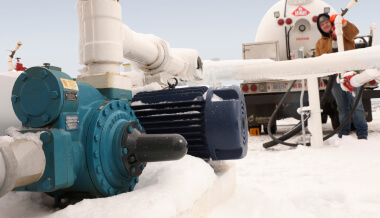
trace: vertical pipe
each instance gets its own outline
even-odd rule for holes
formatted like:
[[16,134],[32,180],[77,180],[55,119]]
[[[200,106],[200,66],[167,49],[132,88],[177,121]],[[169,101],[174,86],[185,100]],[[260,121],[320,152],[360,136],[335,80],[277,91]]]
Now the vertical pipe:
[[372,46],[374,46],[378,45],[378,41],[376,28],[376,24],[374,22],[372,25],[371,23],[370,32],[371,30],[372,40]]
[[336,17],[334,25],[335,25],[335,31],[337,38],[338,48],[338,52],[342,52],[344,51],[343,34],[342,24],[343,18],[342,16],[338,14]]
[[321,115],[320,102],[319,95],[318,80],[315,76],[314,78],[309,78],[307,79],[308,85],[308,91],[309,103],[311,115],[309,119],[309,130],[311,133],[311,146],[317,148],[319,148],[323,146],[323,137],[322,128]]
[[300,103],[301,113],[300,112],[301,118],[302,129],[302,133],[303,143],[305,147],[306,145],[306,138],[304,118],[304,112],[303,107],[304,107],[303,103],[305,87],[305,81],[304,79],[300,80],[302,81],[302,87],[300,99]]
[[81,62],[87,66],[88,66],[88,74],[105,74],[106,72],[119,74],[119,68],[123,61],[123,46],[122,33],[121,10],[121,6],[117,1],[103,0],[92,0],[88,1],[82,0],[77,0],[77,6],[76,4],[79,26],[79,54]]

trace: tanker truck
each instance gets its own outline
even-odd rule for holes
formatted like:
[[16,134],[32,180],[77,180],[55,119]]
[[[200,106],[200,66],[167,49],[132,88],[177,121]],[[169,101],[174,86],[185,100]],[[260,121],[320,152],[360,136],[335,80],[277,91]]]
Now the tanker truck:
[[[270,59],[274,61],[280,61],[314,57],[315,44],[321,35],[316,24],[318,15],[322,13],[327,13],[331,15],[337,13],[330,5],[320,0],[283,0],[278,2],[269,9],[262,19],[257,32],[255,42],[242,44],[242,51],[243,59]],[[264,79],[252,81],[246,80],[240,85],[245,98],[247,108],[248,124],[251,135],[260,133],[263,129],[267,133],[268,122],[272,114],[283,95],[288,89],[292,81],[278,80],[268,80]],[[302,80],[297,80],[283,105],[274,119],[278,120],[290,117],[300,119],[300,115],[296,112],[300,105],[300,95],[302,87]],[[372,120],[371,103],[371,98],[380,98],[380,92],[374,89],[378,87],[378,83],[374,80],[366,82],[363,97],[363,103],[366,114],[366,119],[368,123]],[[325,104],[321,106],[322,110],[322,122],[326,123],[329,116],[334,129],[339,126],[338,113],[336,109],[336,103],[330,94]],[[371,46],[374,39],[375,26],[373,27],[369,35],[358,36],[355,42],[357,48],[363,48]],[[329,78],[319,78],[320,97],[326,88],[326,82]],[[277,129],[275,121],[271,127],[271,133],[275,133]],[[303,105],[308,105],[307,99],[304,99]],[[307,85],[305,81],[305,88],[307,91]]]

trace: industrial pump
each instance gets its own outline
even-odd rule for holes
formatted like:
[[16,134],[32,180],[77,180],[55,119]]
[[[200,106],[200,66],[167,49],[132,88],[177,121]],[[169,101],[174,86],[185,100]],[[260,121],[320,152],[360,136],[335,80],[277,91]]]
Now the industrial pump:
[[[99,90],[86,83],[76,82],[59,68],[47,65],[29,68],[16,79],[11,98],[14,111],[24,127],[22,133],[40,133],[40,138],[43,143],[42,149],[46,160],[46,165],[42,165],[37,176],[20,178],[9,169],[17,170],[18,153],[14,151],[15,155],[2,151],[8,147],[4,145],[0,152],[7,163],[5,182],[0,181],[0,196],[11,190],[46,192],[55,197],[58,204],[63,199],[102,197],[115,195],[133,190],[147,162],[177,160],[183,157],[188,151],[188,141],[190,154],[207,160],[211,159],[216,160],[235,159],[245,157],[247,150],[247,121],[244,100],[238,87],[216,88],[198,87],[141,93],[133,100],[137,112],[131,109],[131,91],[115,89]],[[12,158],[17,159],[16,165],[12,166]],[[147,129],[147,135],[139,119]],[[18,182],[28,178],[26,182]]]

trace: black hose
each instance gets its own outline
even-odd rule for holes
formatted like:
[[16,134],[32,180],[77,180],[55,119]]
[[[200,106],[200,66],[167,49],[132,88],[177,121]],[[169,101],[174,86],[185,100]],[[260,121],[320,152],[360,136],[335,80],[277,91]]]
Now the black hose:
[[[332,87],[334,82],[336,78],[336,75],[333,75],[329,77],[329,81],[328,81],[326,89],[321,98],[321,102],[320,104],[322,108],[324,104],[325,104],[331,92]],[[295,125],[292,129],[279,138],[277,139],[282,142],[283,142],[294,136],[294,135],[299,133],[302,129],[302,125],[301,120],[299,123]],[[277,142],[274,140],[262,144],[264,148],[268,148],[276,145],[281,142]],[[304,119],[305,121],[305,127],[307,126],[307,122],[306,122],[310,116],[311,115],[306,115]],[[271,126],[272,124],[273,123],[268,123],[268,126]],[[283,98],[286,98],[285,94]]]
[[291,60],[290,44],[290,32],[293,26],[290,26],[289,30],[288,32],[286,25],[285,27],[285,34],[286,40],[285,38],[286,42],[286,47],[287,59],[290,60]]
[[284,13],[284,17],[286,17],[287,5],[287,0],[285,2]]
[[[282,106],[283,102],[289,94],[291,90],[292,89],[294,84],[295,84],[296,80],[294,80],[278,104],[278,105],[272,114],[270,119],[268,123],[267,130],[269,135],[272,139],[274,141],[278,143],[283,144],[289,146],[297,146],[297,144],[295,145],[292,143],[288,143],[280,140],[274,137],[271,131],[271,127],[273,123],[274,118],[275,118],[278,111],[281,106]],[[264,148],[268,148],[265,144],[267,143],[264,143],[263,146]]]
[[[346,118],[340,125],[339,127],[329,134],[323,137],[323,141],[327,140],[328,139],[340,131],[348,122],[351,118],[353,114],[355,111],[360,99],[361,99],[364,89],[364,84],[360,89],[355,101],[355,102],[349,114]],[[287,143],[283,141],[276,139],[272,134],[271,136],[270,128],[268,128],[268,133],[270,133],[271,138],[278,143],[284,144],[285,145],[294,147],[299,145],[298,144],[292,143]],[[264,144],[263,146],[264,148],[268,148],[273,146],[274,145],[270,146]],[[308,143],[305,145],[309,146],[312,144]],[[270,121],[268,122],[273,122],[271,117]],[[278,112],[277,108],[281,106],[279,105],[276,109]],[[285,95],[289,94],[288,93],[283,96],[286,97]],[[268,127],[270,124],[271,123],[268,123]],[[284,98],[280,100],[282,101]]]
[[285,27],[285,38],[286,44],[285,42],[286,46],[286,50],[287,60],[290,60],[290,54],[288,45],[287,41],[288,43],[288,33],[286,25]]
[[356,109],[360,99],[362,98],[362,96],[364,89],[364,85],[362,85],[359,90],[359,92],[357,96],[354,104],[351,110],[349,115],[347,117],[339,127],[329,134],[325,136],[324,135],[323,141],[324,141],[331,137],[338,132],[346,125],[353,115]]

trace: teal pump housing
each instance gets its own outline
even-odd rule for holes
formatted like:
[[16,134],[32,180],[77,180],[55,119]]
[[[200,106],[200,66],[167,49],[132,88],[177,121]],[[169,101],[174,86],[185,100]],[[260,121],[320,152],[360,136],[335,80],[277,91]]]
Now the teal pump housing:
[[31,191],[46,192],[60,200],[67,197],[105,197],[131,191],[139,181],[139,177],[146,166],[147,162],[173,160],[181,159],[187,153],[187,142],[183,136],[176,134],[145,134],[144,129],[140,124],[129,104],[131,98],[115,98],[115,93],[120,93],[120,96],[131,96],[130,91],[120,90],[102,91],[102,93],[113,93],[111,97],[103,96],[101,92],[90,85],[83,83],[78,83],[58,68],[48,65],[28,69],[18,77],[13,88],[11,99],[15,113],[25,128],[24,132],[43,132],[40,135],[46,159],[46,167],[43,175],[37,182],[14,189],[20,191]]

